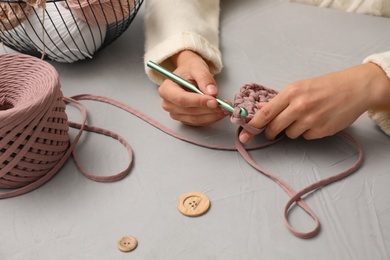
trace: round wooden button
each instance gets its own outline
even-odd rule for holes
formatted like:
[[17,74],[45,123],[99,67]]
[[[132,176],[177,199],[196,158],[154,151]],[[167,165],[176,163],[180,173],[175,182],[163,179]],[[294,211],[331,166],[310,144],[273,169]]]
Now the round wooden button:
[[189,192],[184,194],[179,198],[178,203],[178,208],[180,212],[184,215],[192,217],[194,217],[202,215],[209,209],[210,205],[210,201],[208,197],[204,194],[199,192]]
[[135,238],[131,236],[124,236],[118,241],[117,245],[118,249],[122,251],[123,252],[129,252],[133,250],[137,247],[138,242],[137,242],[136,238]]

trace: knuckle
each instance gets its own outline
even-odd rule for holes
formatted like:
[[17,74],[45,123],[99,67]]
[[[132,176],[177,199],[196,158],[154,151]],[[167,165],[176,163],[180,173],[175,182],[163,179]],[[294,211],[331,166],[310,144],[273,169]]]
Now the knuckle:
[[318,127],[314,129],[311,129],[307,131],[303,134],[303,138],[307,140],[310,140],[322,138],[328,136],[328,130],[324,127]]
[[300,123],[304,128],[309,129],[316,130],[321,129],[321,125],[323,125],[322,119],[321,115],[320,115],[314,114],[316,115],[310,115],[303,118],[302,119]]
[[196,116],[197,114],[197,109],[194,107],[190,107],[186,108],[186,113],[189,115]]
[[194,126],[201,126],[205,123],[203,122],[202,122],[201,118],[200,118],[196,116],[191,116],[188,121],[189,121],[190,124]]
[[318,138],[322,138],[331,134],[328,133],[330,133],[328,128],[326,127],[321,127],[317,129],[316,129],[315,133],[315,137]]
[[286,136],[290,138],[291,139],[296,139],[300,136],[297,132],[293,130],[288,128],[288,129],[285,130],[285,132]]
[[270,124],[268,124],[267,127],[269,133],[277,133],[279,130],[279,128],[276,124],[272,123]]
[[300,114],[302,113],[306,113],[304,112],[308,110],[308,106],[306,102],[302,101],[299,101],[294,104],[294,110],[297,111],[295,112]]
[[170,117],[174,120],[178,121],[182,121],[179,115],[175,113],[169,113]]
[[268,139],[272,139],[277,136],[277,135],[280,131],[279,127],[275,124],[268,124],[266,127],[265,134]]
[[211,79],[213,79],[211,75],[208,71],[204,71],[199,75],[198,80],[200,82],[204,85],[212,84],[215,82]]
[[166,79],[164,80],[163,81],[158,88],[158,92],[159,94],[162,93],[167,92],[165,91],[169,90],[170,87],[172,83],[173,82],[167,79]]
[[304,139],[308,140],[312,140],[321,138],[322,136],[318,130],[310,130],[308,131],[307,131],[302,135]]
[[201,126],[202,124],[199,118],[195,116],[185,116],[187,117],[182,117],[180,121],[184,124],[186,125],[193,126]]
[[307,140],[311,140],[315,139],[315,138],[311,131],[309,131],[305,132],[302,136],[303,138]]
[[161,103],[161,108],[162,106],[163,110],[168,111],[170,111],[170,107],[168,103],[164,101]]
[[292,83],[287,86],[284,90],[285,91],[283,91],[287,98],[293,98],[298,95],[301,91],[301,88],[299,87],[297,82],[293,83]]
[[177,105],[181,107],[186,107],[188,103],[186,99],[183,95],[176,95],[172,97],[172,102]]
[[259,116],[264,120],[267,122],[269,122],[272,118],[272,113],[270,109],[266,106],[262,107],[259,111]]
[[163,98],[164,98],[165,94],[164,87],[164,82],[158,89],[158,95]]
[[[317,106],[317,102],[313,101],[315,100],[311,100],[305,99],[306,100],[300,99],[296,100],[295,101],[293,107],[294,112],[299,115],[304,116],[306,117],[307,121],[307,123],[311,123],[311,124],[317,121],[317,120],[321,115],[319,114],[320,112],[316,106]],[[318,116],[312,116],[313,114],[314,113]],[[307,118],[307,116],[310,116],[310,118]]]

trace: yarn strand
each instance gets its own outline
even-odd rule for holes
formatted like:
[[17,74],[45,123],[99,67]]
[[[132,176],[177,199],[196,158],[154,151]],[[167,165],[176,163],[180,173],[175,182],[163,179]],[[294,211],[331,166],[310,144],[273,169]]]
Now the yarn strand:
[[[102,182],[118,181],[128,175],[131,169],[133,153],[130,145],[122,136],[109,130],[86,124],[87,110],[79,101],[84,100],[89,100],[107,103],[130,113],[174,138],[207,148],[231,151],[238,151],[247,162],[258,171],[268,177],[280,186],[289,197],[283,212],[284,223],[288,230],[294,235],[301,238],[311,238],[318,234],[320,227],[319,219],[303,198],[307,194],[348,176],[355,172],[363,161],[363,152],[359,143],[351,136],[343,132],[336,134],[352,144],[358,149],[358,157],[355,163],[346,170],[327,178],[318,181],[300,190],[296,191],[281,179],[261,167],[251,157],[248,151],[269,146],[284,137],[282,136],[275,140],[244,147],[238,137],[243,127],[254,134],[259,134],[264,130],[250,127],[247,123],[257,111],[259,103],[267,102],[277,94],[277,92],[254,83],[243,86],[235,98],[235,109],[231,116],[231,121],[239,126],[235,135],[235,146],[221,146],[197,141],[172,130],[145,114],[130,106],[110,98],[88,94],[83,94],[70,97],[63,97],[60,87],[57,71],[49,64],[37,58],[21,54],[2,54],[0,58],[0,130],[0,189],[13,189],[0,194],[0,199],[18,196],[33,190],[45,183],[57,173],[72,154],[77,167],[83,175],[92,180]],[[117,140],[128,150],[129,160],[127,167],[118,173],[106,176],[97,176],[84,169],[75,152],[75,148],[84,130],[108,136]],[[314,228],[308,232],[301,232],[292,227],[288,219],[289,211],[294,205],[298,205],[314,220],[315,224]],[[80,110],[83,119],[81,123],[69,121],[65,112],[66,104],[72,104]],[[68,133],[68,127],[79,129],[75,138],[71,142]],[[239,106],[244,106],[250,114],[245,118],[240,117]]]

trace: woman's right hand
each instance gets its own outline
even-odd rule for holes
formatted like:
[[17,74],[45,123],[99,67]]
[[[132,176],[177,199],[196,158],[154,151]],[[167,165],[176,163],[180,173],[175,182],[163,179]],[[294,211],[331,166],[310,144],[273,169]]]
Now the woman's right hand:
[[206,126],[220,120],[225,117],[228,113],[224,112],[218,105],[218,103],[215,98],[219,92],[213,76],[210,72],[209,67],[202,57],[191,51],[185,50],[175,55],[171,58],[176,67],[174,73],[184,79],[196,85],[205,95],[190,92],[171,80],[167,79],[161,84],[158,91],[161,98],[163,99],[162,104],[163,109],[169,113],[172,119],[182,122],[183,124],[195,126]]

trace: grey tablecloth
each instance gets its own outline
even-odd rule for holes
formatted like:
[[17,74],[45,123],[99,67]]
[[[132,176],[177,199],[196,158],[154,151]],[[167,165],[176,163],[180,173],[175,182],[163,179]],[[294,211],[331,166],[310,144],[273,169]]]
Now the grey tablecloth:
[[[0,259],[209,259],[390,259],[390,253],[390,148],[390,138],[384,135],[364,114],[346,131],[355,137],[362,145],[365,155],[364,164],[354,175],[309,195],[306,200],[319,217],[322,231],[314,238],[305,240],[294,237],[283,225],[283,209],[288,197],[278,185],[249,166],[238,153],[206,149],[173,138],[131,115],[110,105],[89,101],[83,103],[89,108],[89,123],[115,131],[124,136],[132,145],[135,155],[131,173],[123,180],[113,183],[98,183],[87,179],[78,172],[72,159],[46,184],[34,191],[18,197],[0,201]],[[292,81],[324,74],[358,64],[368,55],[390,49],[390,19],[361,15],[274,0],[255,0],[222,2],[221,33],[221,46],[225,68],[216,78],[220,89],[220,97],[232,100],[241,85],[251,81],[279,90]],[[161,107],[156,85],[149,81],[143,70],[143,6],[130,28],[116,42],[97,53],[92,60],[70,64],[52,63],[58,71],[65,96],[88,93],[111,97],[132,106],[180,133],[210,144],[232,145],[236,128],[227,118],[210,127],[198,128],[187,127],[170,119]],[[312,141],[284,139],[273,146],[250,153],[259,164],[284,180],[297,190],[325,177],[335,174],[348,167],[356,160],[356,149],[343,139],[332,137],[324,140]],[[126,150],[111,138],[86,133],[77,149],[82,164],[90,171],[101,176],[118,172],[126,166],[128,160]],[[201,191],[211,199],[211,207],[207,214],[197,218],[188,218],[179,213],[176,204],[179,196],[188,191]],[[298,230],[307,231],[314,227],[313,220],[296,207],[289,213],[291,222]],[[132,253],[123,253],[116,248],[117,239],[126,235],[136,236],[139,246]],[[80,120],[78,111],[69,106],[67,113],[72,120]]]

